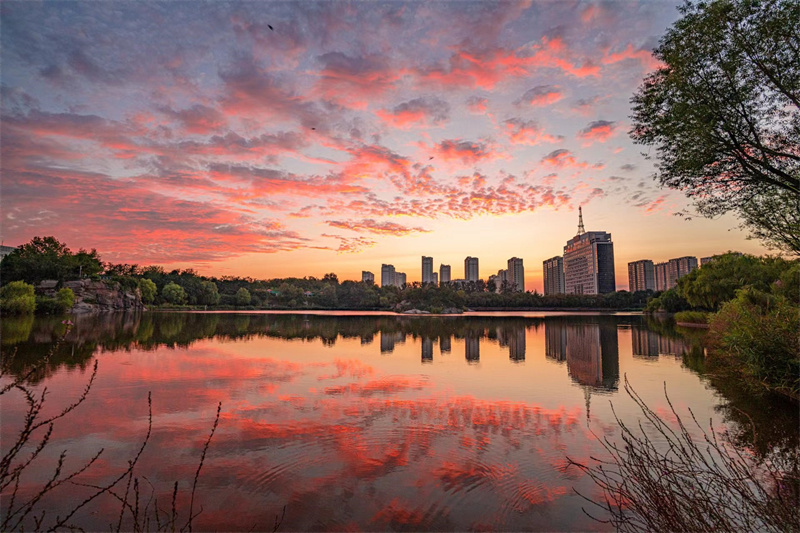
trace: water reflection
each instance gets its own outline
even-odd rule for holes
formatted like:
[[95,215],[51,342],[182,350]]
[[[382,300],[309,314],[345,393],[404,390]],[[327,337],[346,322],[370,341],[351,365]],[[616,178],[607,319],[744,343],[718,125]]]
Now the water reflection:
[[640,326],[634,326],[632,329],[632,352],[635,357],[657,357],[660,355],[671,355],[680,357],[690,351],[691,347],[691,343],[686,339],[677,336],[673,337],[660,334]]
[[616,324],[600,323],[571,323],[565,320],[554,319],[545,322],[546,356],[557,361],[566,361],[569,374],[577,383],[599,390],[609,391],[617,390],[619,378],[619,355],[617,329]]
[[[619,403],[620,364],[630,377],[681,380],[680,390],[695,390],[687,405],[712,389],[735,442],[748,444],[748,421],[739,408],[759,425],[757,451],[797,448],[797,413],[768,400],[755,406],[747,395],[715,374],[701,382],[703,354],[701,345],[665,324],[650,324],[640,316],[520,317],[401,317],[385,316],[151,313],[81,317],[44,366],[36,366],[64,332],[59,319],[2,320],[2,367],[18,376],[35,367],[34,383],[64,380],[101,358],[96,404],[86,428],[68,428],[59,437],[71,442],[84,438],[113,441],[120,451],[111,458],[126,461],[124,439],[135,441],[144,422],[135,408],[150,389],[163,418],[154,438],[154,453],[146,462],[165,482],[194,474],[191,449],[207,435],[203,412],[222,399],[226,408],[203,479],[205,489],[226,495],[218,506],[206,502],[203,529],[269,529],[276,510],[288,503],[286,530],[413,529],[576,530],[595,526],[579,520],[581,501],[571,500],[572,488],[585,480],[563,470],[564,455],[582,458],[595,452],[588,425],[608,435],[615,423],[600,403],[589,405],[592,395],[605,393]],[[177,459],[164,472],[163,453]],[[4,403],[4,417],[14,410]]]

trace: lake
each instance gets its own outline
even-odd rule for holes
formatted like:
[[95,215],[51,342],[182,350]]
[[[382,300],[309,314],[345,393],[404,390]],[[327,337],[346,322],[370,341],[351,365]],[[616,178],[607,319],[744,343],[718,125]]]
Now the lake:
[[[176,508],[185,523],[192,485],[220,401],[222,413],[195,487],[193,530],[272,531],[279,516],[279,531],[326,531],[605,530],[610,526],[590,519],[582,509],[598,514],[581,496],[600,497],[592,480],[566,461],[568,457],[583,463],[604,453],[597,438],[615,439],[620,431],[614,415],[631,424],[643,416],[624,389],[625,377],[652,410],[672,421],[664,387],[678,413],[688,418],[688,408],[731,443],[761,458],[798,449],[798,406],[766,394],[755,395],[705,370],[701,333],[686,331],[634,314],[503,313],[450,316],[404,316],[338,312],[316,313],[245,313],[155,313],[72,317],[75,326],[68,330],[61,318],[3,318],[2,326],[3,386],[19,375],[36,393],[48,388],[43,415],[55,415],[81,395],[97,362],[97,374],[85,401],[56,424],[43,454],[24,471],[18,491],[20,499],[47,482],[62,451],[67,451],[63,472],[76,470],[102,449],[100,459],[71,484],[65,484],[39,503],[50,519],[64,514],[92,493],[88,485],[100,485],[121,473],[137,453],[148,430],[148,393],[152,399],[152,432],[135,470],[141,501],[168,511],[177,480]],[[70,522],[89,531],[117,527],[120,503],[105,494],[77,512]],[[2,451],[6,453],[23,425],[27,405],[19,389],[2,395]],[[3,491],[4,514],[11,487]],[[23,523],[34,528],[33,513]],[[749,419],[758,427],[755,440]]]

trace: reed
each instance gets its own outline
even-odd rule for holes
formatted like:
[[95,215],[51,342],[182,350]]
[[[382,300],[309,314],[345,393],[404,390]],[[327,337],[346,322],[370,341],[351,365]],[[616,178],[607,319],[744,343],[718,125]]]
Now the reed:
[[568,458],[568,463],[586,473],[602,491],[602,497],[591,497],[578,493],[591,505],[584,512],[598,521],[608,523],[621,531],[782,531],[800,529],[800,481],[797,450],[793,456],[776,456],[758,460],[748,452],[723,441],[710,424],[708,428],[703,427],[690,409],[691,422],[687,425],[673,407],[665,388],[665,395],[677,423],[667,422],[650,409],[630,385],[626,376],[624,388],[627,393],[636,403],[645,417],[634,426],[627,425],[614,413],[620,432],[621,443],[595,436],[605,449],[607,456],[602,458],[591,457],[588,465]]

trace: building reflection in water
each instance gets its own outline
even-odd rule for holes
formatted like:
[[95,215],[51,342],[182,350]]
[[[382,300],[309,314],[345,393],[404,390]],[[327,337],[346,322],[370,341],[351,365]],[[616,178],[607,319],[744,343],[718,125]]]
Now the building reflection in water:
[[391,332],[381,331],[380,342],[381,353],[393,353],[396,344],[404,344],[407,335],[403,332]]
[[448,335],[444,335],[439,338],[439,347],[441,353],[451,353],[451,337]]
[[468,363],[478,363],[480,359],[480,337],[476,335],[469,335],[465,337],[465,357]]
[[524,362],[526,350],[526,327],[516,327],[512,326],[507,328],[501,327],[497,329],[497,335],[500,346],[509,348],[509,359],[515,362]]
[[428,337],[423,337],[421,345],[421,359],[422,363],[431,363],[433,359],[433,339]]
[[618,389],[619,371],[619,351],[616,325],[612,323],[607,324],[597,323],[569,323],[558,321],[545,321],[546,356],[559,361],[566,360],[569,374],[576,383],[599,390],[614,390]]
[[664,336],[644,328],[635,327],[631,329],[632,335],[632,354],[636,357],[656,357],[660,355],[666,355],[681,356],[690,351],[690,345],[685,339]]
[[567,341],[566,332],[566,328],[559,324],[548,321],[545,324],[545,351],[546,357],[554,359],[560,362],[566,360],[566,345]]

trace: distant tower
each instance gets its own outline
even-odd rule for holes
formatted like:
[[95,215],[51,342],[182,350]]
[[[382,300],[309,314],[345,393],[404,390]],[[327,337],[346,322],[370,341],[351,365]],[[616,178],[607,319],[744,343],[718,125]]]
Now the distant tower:
[[582,217],[582,208],[583,207],[579,206],[579,219],[578,230],[577,235],[582,235],[586,232],[585,231],[584,225]]

